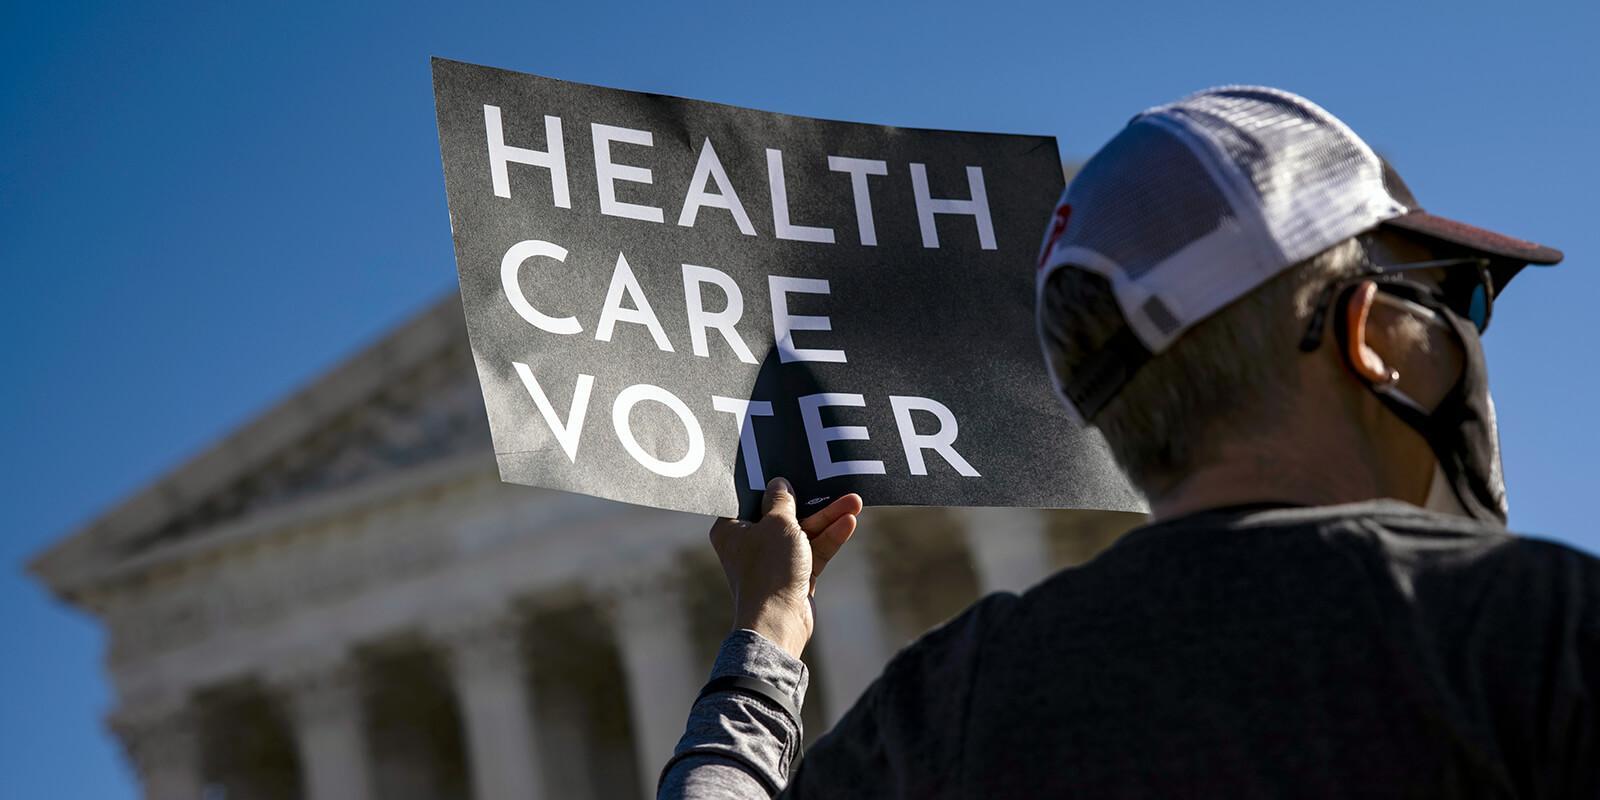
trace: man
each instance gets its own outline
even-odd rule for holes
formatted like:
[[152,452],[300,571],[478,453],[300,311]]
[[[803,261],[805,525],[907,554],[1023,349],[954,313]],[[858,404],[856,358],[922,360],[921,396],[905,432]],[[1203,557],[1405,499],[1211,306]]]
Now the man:
[[1070,409],[1103,432],[1118,462],[1149,501],[1153,518],[1085,566],[1060,572],[1023,595],[993,594],[899,653],[835,728],[800,759],[798,713],[807,678],[799,656],[814,626],[808,603],[822,569],[853,531],[861,500],[848,496],[802,523],[781,480],[768,487],[769,513],[755,525],[723,520],[711,532],[735,595],[736,622],[661,784],[666,797],[1127,797],[1594,797],[1600,794],[1600,566],[1593,557],[1507,532],[1497,437],[1480,342],[1496,294],[1524,265],[1557,263],[1560,252],[1426,214],[1386,163],[1335,117],[1299,96],[1260,87],[1224,87],[1144,112],[1088,162],[1066,191],[1045,244],[1039,271],[1039,331],[1051,377]]

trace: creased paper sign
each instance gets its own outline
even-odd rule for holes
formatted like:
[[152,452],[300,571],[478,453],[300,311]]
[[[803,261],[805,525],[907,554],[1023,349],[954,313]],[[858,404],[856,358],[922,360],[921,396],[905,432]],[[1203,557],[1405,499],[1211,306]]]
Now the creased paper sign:
[[1071,423],[1052,393],[1033,334],[1034,261],[1043,229],[1063,183],[1057,147],[1050,137],[921,130],[820,120],[579,84],[436,58],[433,71],[441,148],[462,298],[502,479],[685,512],[751,516],[767,479],[783,475],[795,486],[802,511],[853,490],[875,505],[1025,506],[1134,510],[1142,508],[1096,437]]

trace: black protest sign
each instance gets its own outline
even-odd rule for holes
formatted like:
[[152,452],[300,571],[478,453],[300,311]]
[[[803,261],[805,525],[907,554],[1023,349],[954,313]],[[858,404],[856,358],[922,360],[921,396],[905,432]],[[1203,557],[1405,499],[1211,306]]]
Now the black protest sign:
[[1045,137],[920,130],[816,120],[671,97],[601,88],[438,59],[433,68],[439,132],[462,298],[502,479],[668,509],[750,517],[768,478],[781,475],[794,483],[802,511],[854,490],[870,504],[1140,509],[1141,503],[1112,464],[1099,439],[1070,422],[1051,390],[1033,334],[1034,257],[1062,179],[1055,141]]

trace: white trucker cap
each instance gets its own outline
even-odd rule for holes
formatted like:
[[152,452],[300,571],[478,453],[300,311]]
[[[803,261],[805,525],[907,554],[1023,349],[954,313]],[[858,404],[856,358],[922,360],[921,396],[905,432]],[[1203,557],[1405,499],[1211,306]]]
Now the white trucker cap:
[[1494,262],[1496,290],[1525,264],[1556,264],[1560,251],[1425,213],[1391,167],[1345,124],[1319,106],[1293,93],[1260,86],[1228,86],[1206,90],[1141,113],[1086,163],[1062,194],[1041,249],[1037,281],[1041,312],[1044,286],[1056,269],[1069,266],[1099,274],[1109,281],[1128,327],[1079,365],[1066,383],[1046,358],[1056,390],[1082,422],[1092,418],[1153,354],[1160,353],[1187,330],[1292,265],[1379,225],[1388,225],[1476,251]]

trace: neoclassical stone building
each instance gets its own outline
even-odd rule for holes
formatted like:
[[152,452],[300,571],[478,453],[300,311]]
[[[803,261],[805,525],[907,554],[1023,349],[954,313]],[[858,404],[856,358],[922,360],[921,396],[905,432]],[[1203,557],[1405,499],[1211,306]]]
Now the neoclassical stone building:
[[[108,632],[107,666],[117,703],[106,721],[125,747],[147,797],[163,800],[363,800],[638,797],[650,793],[729,621],[727,590],[706,539],[709,519],[499,483],[457,299],[452,296],[36,558],[30,568],[61,599],[101,619]],[[897,648],[987,591],[1021,588],[1060,566],[1084,561],[1140,519],[1130,514],[1015,510],[869,509],[847,555],[832,563],[819,592],[819,631],[806,655],[814,676],[805,711],[809,736],[838,718]]]

